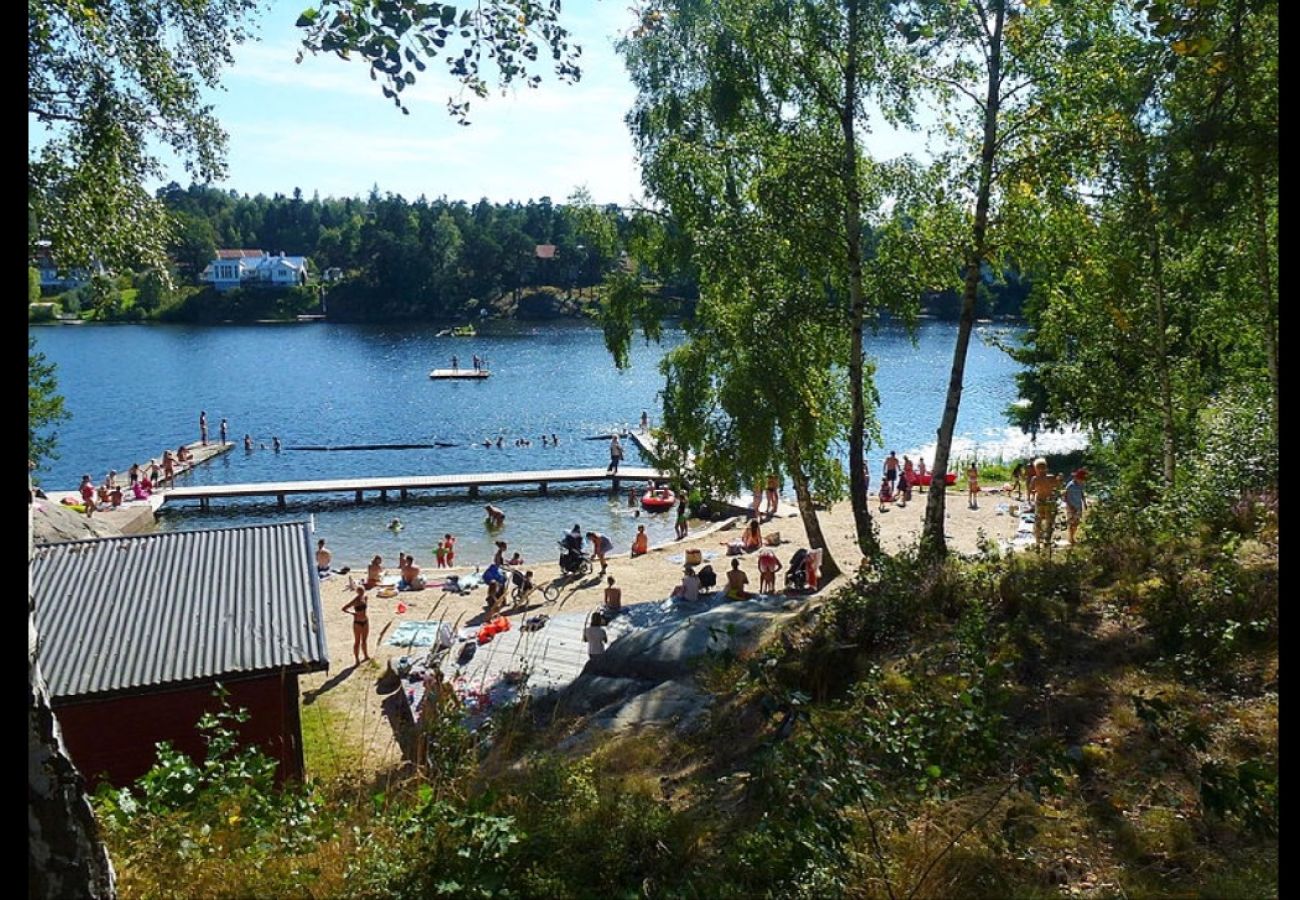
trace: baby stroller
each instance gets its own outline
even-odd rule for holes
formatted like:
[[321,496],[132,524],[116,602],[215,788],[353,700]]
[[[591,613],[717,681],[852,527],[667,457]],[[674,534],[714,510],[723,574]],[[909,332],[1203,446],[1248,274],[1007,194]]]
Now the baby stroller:
[[560,542],[562,550],[559,559],[559,564],[562,574],[572,576],[585,576],[592,571],[591,558],[582,551]]
[[805,549],[798,549],[792,557],[785,573],[785,586],[787,590],[803,590],[807,589],[806,562],[809,550]]
[[706,564],[697,571],[697,576],[700,582],[700,592],[709,592],[714,591],[717,583],[717,576],[711,565]]

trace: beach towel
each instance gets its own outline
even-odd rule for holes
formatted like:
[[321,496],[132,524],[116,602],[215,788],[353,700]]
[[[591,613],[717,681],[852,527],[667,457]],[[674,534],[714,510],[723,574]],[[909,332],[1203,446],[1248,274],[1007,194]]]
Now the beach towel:
[[433,621],[418,622],[406,621],[398,625],[383,643],[391,646],[430,647],[436,643],[440,646],[449,647],[453,644],[453,635],[449,625],[443,622]]

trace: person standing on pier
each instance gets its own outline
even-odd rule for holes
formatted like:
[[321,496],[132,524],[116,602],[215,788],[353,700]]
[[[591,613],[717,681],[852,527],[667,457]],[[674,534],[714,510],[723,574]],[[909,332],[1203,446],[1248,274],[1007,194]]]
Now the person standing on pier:
[[640,423],[640,430],[646,433],[649,429],[649,419],[647,410],[642,411]]
[[451,364],[453,370],[458,370],[458,357],[454,355],[451,358]]
[[219,429],[220,443],[224,445],[227,443],[228,431],[228,424],[227,420],[224,416],[220,422]]
[[199,419],[199,423],[201,442],[202,446],[206,446],[208,442],[207,437],[207,425],[206,412],[201,410]]
[[606,473],[613,474],[617,474],[619,465],[624,456],[623,449],[616,434],[611,439],[609,450],[610,456],[610,463]]

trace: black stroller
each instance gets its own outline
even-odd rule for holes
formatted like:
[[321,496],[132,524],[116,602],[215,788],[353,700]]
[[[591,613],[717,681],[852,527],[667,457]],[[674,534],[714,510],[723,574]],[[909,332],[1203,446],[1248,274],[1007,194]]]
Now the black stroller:
[[787,590],[807,590],[806,561],[809,551],[805,549],[799,549],[794,553],[786,570],[784,582]]
[[560,571],[565,575],[574,576],[585,576],[592,571],[591,558],[580,549],[577,549],[561,540],[559,544],[562,549],[559,558]]

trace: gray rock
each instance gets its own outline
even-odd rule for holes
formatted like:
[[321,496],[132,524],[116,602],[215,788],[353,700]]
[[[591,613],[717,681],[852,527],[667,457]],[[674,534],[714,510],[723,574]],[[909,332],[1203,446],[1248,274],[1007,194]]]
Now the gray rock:
[[553,712],[557,714],[570,714],[585,715],[613,704],[619,703],[654,687],[655,682],[642,679],[600,676],[584,671],[570,685],[546,698],[554,704]]
[[37,500],[33,505],[33,539],[36,544],[62,542],[95,538],[121,536],[121,531],[98,515],[89,517],[49,500]]
[[751,601],[726,603],[685,619],[635,631],[614,641],[605,652],[588,663],[584,673],[622,678],[632,678],[659,682],[687,675],[693,668],[697,659],[707,654],[728,651],[739,652],[757,647],[770,627],[792,615],[781,610],[782,597],[767,602]]

